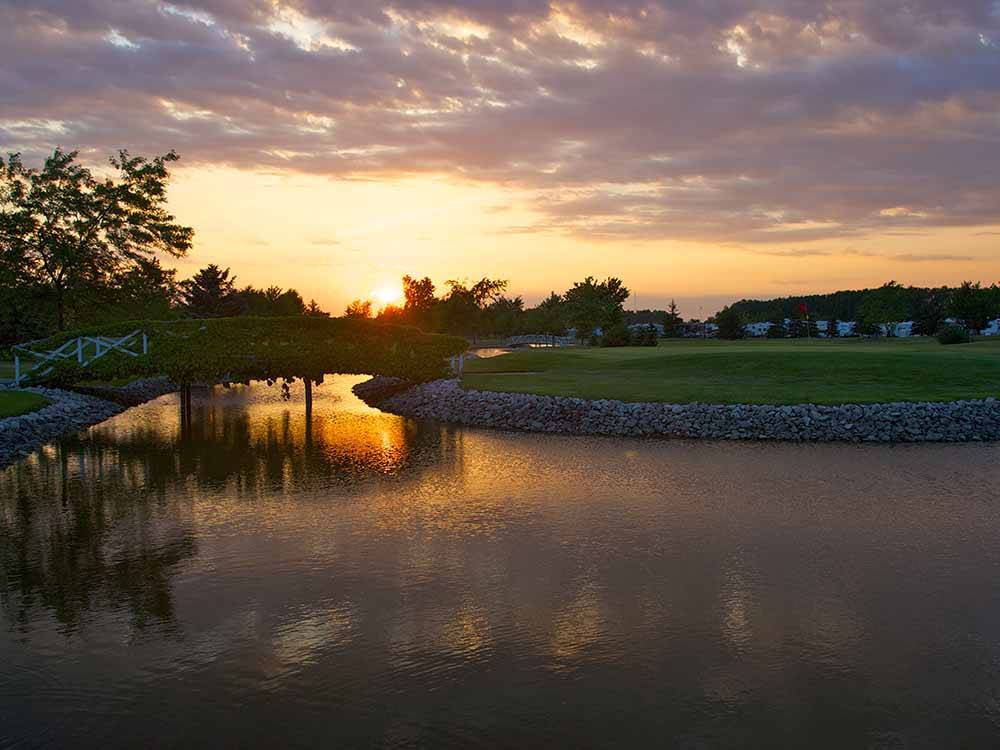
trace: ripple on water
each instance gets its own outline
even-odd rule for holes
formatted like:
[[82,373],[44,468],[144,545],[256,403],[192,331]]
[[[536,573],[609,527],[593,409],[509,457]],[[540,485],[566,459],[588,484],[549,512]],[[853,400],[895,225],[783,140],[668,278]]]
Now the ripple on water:
[[0,710],[2,747],[187,744],[396,746],[554,745],[613,746],[649,743],[720,747],[762,736],[788,746],[989,746],[996,737],[1000,615],[994,584],[1000,568],[997,447],[716,444],[499,433],[412,422],[371,409],[350,395],[354,378],[332,378],[320,388],[308,423],[295,385],[287,403],[276,388],[256,386],[198,392],[190,429],[181,425],[174,396],[129,411],[0,473]]

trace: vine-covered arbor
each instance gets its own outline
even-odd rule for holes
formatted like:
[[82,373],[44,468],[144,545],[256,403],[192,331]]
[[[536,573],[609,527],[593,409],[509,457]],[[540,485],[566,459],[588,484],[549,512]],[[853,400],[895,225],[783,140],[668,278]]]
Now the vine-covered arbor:
[[140,327],[148,339],[148,352],[137,357],[113,352],[84,366],[78,360],[60,360],[39,382],[66,386],[85,380],[108,380],[165,375],[186,390],[191,383],[268,381],[304,379],[309,399],[312,384],[333,373],[387,375],[419,383],[446,375],[449,358],[464,352],[469,344],[463,338],[424,333],[415,328],[349,318],[299,317],[265,318],[242,317],[170,321],[131,321],[58,335],[45,343],[54,348],[77,336],[121,336]]

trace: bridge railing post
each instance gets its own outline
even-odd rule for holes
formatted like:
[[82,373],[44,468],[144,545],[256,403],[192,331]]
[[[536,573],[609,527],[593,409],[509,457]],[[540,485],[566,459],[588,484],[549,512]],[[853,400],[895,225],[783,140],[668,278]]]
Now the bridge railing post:
[[83,364],[83,337],[78,337],[76,341],[77,345],[76,350],[76,355],[78,363]]

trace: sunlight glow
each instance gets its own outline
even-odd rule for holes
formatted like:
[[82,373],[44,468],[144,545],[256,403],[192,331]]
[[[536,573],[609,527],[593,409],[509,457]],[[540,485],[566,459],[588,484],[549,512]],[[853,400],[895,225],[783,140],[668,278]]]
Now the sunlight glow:
[[403,300],[402,288],[388,284],[371,291],[372,300],[376,302],[379,307],[384,307],[391,304],[400,304]]

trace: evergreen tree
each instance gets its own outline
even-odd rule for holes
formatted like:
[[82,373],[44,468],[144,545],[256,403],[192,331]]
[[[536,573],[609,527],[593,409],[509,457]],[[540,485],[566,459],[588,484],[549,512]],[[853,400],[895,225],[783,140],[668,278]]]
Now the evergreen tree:
[[195,273],[192,278],[181,282],[180,290],[181,305],[191,317],[227,317],[237,315],[242,311],[241,299],[235,288],[235,277],[231,277],[229,268],[223,270],[213,263]]
[[679,315],[677,305],[672,298],[666,312],[663,317],[664,337],[673,338],[678,337],[682,335],[683,323],[682,317]]

